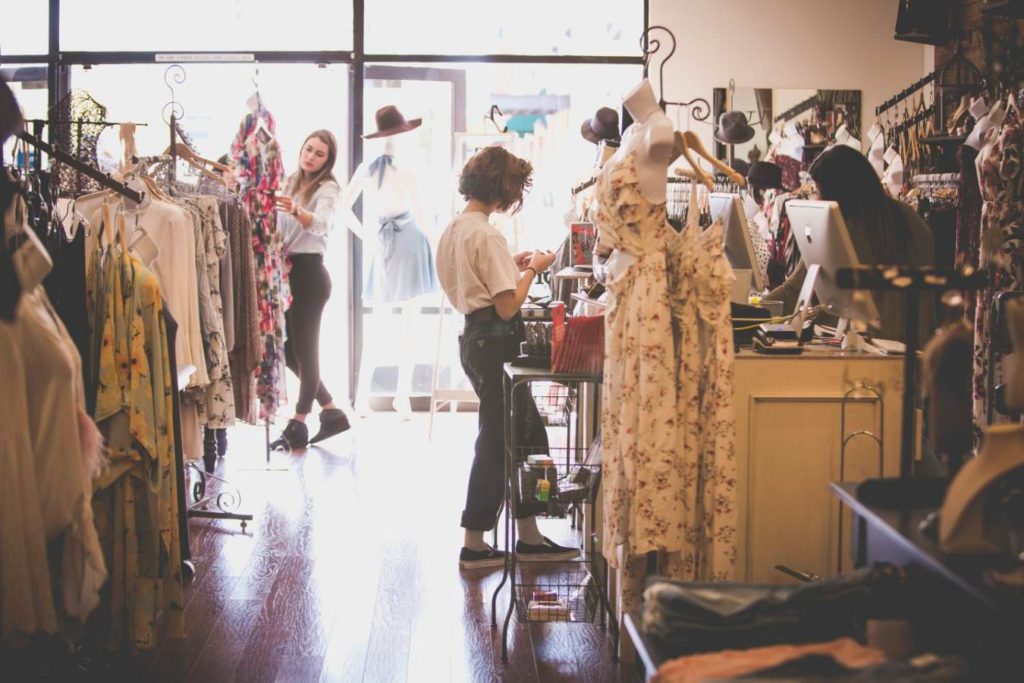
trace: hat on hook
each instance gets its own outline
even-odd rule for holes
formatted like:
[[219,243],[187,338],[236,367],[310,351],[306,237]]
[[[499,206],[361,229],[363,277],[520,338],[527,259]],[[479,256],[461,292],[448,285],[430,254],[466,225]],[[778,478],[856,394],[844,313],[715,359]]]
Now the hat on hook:
[[584,121],[581,127],[581,134],[583,138],[596,145],[602,140],[620,140],[618,111],[607,107],[603,107],[597,110],[593,117]]
[[718,125],[714,131],[714,138],[721,143],[729,145],[734,144],[741,144],[749,141],[756,135],[755,130],[750,126],[746,114],[740,111],[723,112],[720,116]]
[[782,182],[782,168],[773,163],[758,161],[752,164],[747,175],[748,182],[752,187],[763,190],[772,189],[785,189]]
[[377,130],[371,134],[364,134],[362,138],[367,139],[386,137],[413,130],[421,125],[422,118],[407,120],[395,106],[389,105],[376,110],[375,119]]
[[750,164],[746,161],[738,157],[731,160],[729,165],[735,171],[745,177],[748,175],[750,168]]

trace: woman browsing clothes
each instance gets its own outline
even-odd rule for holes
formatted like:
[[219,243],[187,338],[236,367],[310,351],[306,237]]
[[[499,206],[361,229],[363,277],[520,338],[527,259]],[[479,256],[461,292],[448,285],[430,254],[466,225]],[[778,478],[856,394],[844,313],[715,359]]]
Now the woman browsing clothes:
[[[453,307],[465,316],[465,327],[460,339],[460,362],[479,399],[478,434],[461,524],[464,529],[464,544],[459,557],[461,569],[503,566],[506,554],[484,543],[484,533],[495,526],[505,491],[502,364],[517,358],[520,341],[525,341],[525,328],[520,310],[536,274],[550,266],[555,256],[550,252],[524,252],[513,256],[503,235],[489,223],[489,217],[496,212],[519,211],[525,191],[531,185],[532,165],[499,147],[487,147],[469,159],[459,178],[459,191],[468,203],[443,232],[437,251],[437,272],[441,284]],[[516,553],[519,561],[574,559],[579,551],[558,545],[540,534],[533,511],[524,504],[518,508]],[[535,453],[548,453],[547,435],[537,408],[527,391],[517,393],[517,441]]]
[[[294,414],[273,447],[301,448],[347,430],[350,425],[345,414],[334,402],[320,376],[319,341],[322,315],[331,292],[331,280],[323,262],[335,207],[340,195],[340,187],[333,173],[338,147],[334,135],[326,130],[317,130],[307,137],[300,150],[298,170],[288,178],[285,194],[276,197],[278,227],[283,238],[283,251],[290,264],[289,282],[292,298],[291,306],[286,312],[286,336],[285,351],[287,367],[300,379],[299,395]],[[310,440],[306,423],[314,398],[321,407],[319,432]]]

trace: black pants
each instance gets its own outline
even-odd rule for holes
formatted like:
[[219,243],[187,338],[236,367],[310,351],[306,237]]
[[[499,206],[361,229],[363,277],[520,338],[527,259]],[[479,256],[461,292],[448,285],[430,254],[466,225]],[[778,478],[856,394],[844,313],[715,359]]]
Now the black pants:
[[[525,330],[521,317],[505,322],[496,317],[488,320],[467,321],[465,330],[460,339],[460,358],[462,366],[479,400],[478,431],[461,526],[467,530],[484,531],[494,528],[504,497],[505,471],[503,364],[518,356],[519,342],[525,340]],[[528,388],[522,387],[516,392],[517,442],[521,453],[548,453],[547,433]],[[536,514],[537,508],[520,504],[517,509],[517,517],[524,517]]]
[[319,342],[322,314],[331,293],[331,281],[320,254],[294,254],[288,257],[291,263],[289,281],[293,302],[286,312],[286,339],[285,348],[286,364],[300,379],[299,397],[296,406],[296,413],[310,414],[314,397],[321,406],[330,403],[332,398],[320,378]]

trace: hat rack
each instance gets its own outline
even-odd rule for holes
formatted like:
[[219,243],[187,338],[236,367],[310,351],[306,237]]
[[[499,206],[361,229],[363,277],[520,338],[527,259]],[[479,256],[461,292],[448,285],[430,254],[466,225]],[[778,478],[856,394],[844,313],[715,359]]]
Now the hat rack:
[[711,113],[711,106],[707,99],[698,97],[688,101],[669,101],[664,98],[664,74],[665,66],[675,53],[677,43],[674,33],[666,27],[661,25],[655,25],[646,29],[640,39],[640,45],[643,52],[643,74],[646,79],[649,73],[649,65],[654,55],[661,50],[661,41],[656,37],[652,37],[652,33],[656,30],[664,31],[671,40],[670,47],[667,54],[658,67],[659,76],[658,80],[659,94],[658,99],[659,105],[664,112],[669,104],[670,105],[686,108],[691,118],[698,121],[706,121]]

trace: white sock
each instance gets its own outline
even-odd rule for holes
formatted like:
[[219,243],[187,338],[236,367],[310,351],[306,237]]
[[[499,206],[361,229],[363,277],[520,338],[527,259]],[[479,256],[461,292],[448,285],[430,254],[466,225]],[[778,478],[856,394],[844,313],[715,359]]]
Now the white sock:
[[490,546],[485,543],[484,538],[484,531],[480,531],[465,529],[464,532],[464,547],[470,550],[481,551],[490,549]]
[[516,519],[518,541],[519,540],[525,544],[532,545],[540,545],[544,543],[544,538],[539,530],[535,516]]

